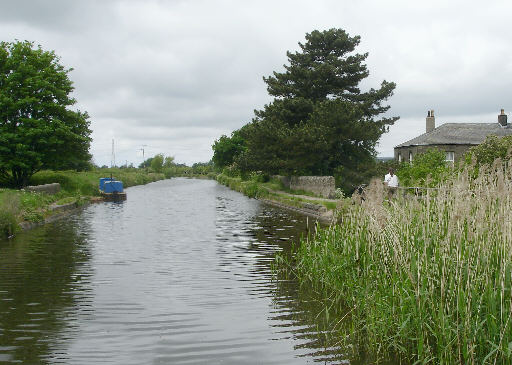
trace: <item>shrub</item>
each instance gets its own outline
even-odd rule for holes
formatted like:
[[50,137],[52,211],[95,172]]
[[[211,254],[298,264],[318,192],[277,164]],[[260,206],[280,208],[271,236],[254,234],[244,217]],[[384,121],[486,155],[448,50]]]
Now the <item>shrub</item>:
[[512,149],[512,136],[501,137],[493,136],[488,136],[482,144],[473,147],[469,149],[465,156],[465,163],[471,163],[473,159],[474,159],[478,165],[486,164],[491,165],[495,160],[499,158],[504,161],[510,160]]
[[250,179],[255,182],[260,183],[265,183],[269,181],[270,180],[270,176],[269,175],[262,172],[252,172],[250,175]]
[[445,153],[436,149],[430,149],[425,153],[417,155],[412,163],[405,162],[401,164],[397,172],[396,173],[399,179],[400,185],[405,186],[427,186],[431,187],[436,186],[453,171],[451,167],[446,164],[445,157]]

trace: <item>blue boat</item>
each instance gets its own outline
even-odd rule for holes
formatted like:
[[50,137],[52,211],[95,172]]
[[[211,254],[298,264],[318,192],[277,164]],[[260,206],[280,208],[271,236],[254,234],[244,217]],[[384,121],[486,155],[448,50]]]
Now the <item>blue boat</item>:
[[115,178],[109,177],[111,178],[99,178],[99,190],[101,195],[105,200],[110,201],[115,201],[126,200],[126,194],[123,189],[123,183],[114,179]]

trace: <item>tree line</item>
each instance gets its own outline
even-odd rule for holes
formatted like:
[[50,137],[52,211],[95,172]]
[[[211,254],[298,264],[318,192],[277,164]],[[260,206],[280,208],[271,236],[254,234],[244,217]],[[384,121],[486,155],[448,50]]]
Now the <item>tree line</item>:
[[376,173],[377,167],[375,147],[379,139],[398,118],[385,115],[390,107],[385,102],[391,97],[396,86],[393,82],[382,81],[379,88],[361,92],[360,83],[370,75],[365,62],[369,53],[359,53],[355,51],[360,42],[360,36],[351,36],[343,29],[330,29],[323,31],[316,30],[307,34],[305,43],[299,43],[299,51],[287,52],[288,64],[284,65],[284,70],[263,78],[272,101],[260,110],[255,110],[253,120],[234,132],[229,136],[223,135],[213,143],[213,162],[218,169],[229,167],[236,170],[241,174],[257,171],[267,174],[298,175],[332,175],[336,177],[337,185],[347,192]]
[[[228,136],[221,136],[213,145],[213,162],[218,169],[229,167],[243,174],[257,170],[267,174],[302,175],[334,175],[339,186],[347,191],[376,173],[375,147],[380,137],[398,118],[385,115],[391,106],[385,104],[395,88],[394,82],[383,81],[378,88],[361,91],[360,84],[370,74],[365,62],[369,53],[357,53],[356,48],[360,42],[360,36],[351,36],[341,28],[306,33],[306,40],[296,52],[287,52],[288,62],[282,71],[263,78],[272,101],[260,110],[255,110],[253,120]],[[68,169],[83,170],[90,167],[91,156],[89,150],[91,139],[90,121],[87,112],[70,109],[77,102],[71,95],[74,88],[68,74],[73,70],[64,67],[54,51],[46,51],[30,42],[0,42],[0,184],[15,187],[25,186],[33,174],[42,169]],[[154,162],[156,168],[173,163],[157,155]]]

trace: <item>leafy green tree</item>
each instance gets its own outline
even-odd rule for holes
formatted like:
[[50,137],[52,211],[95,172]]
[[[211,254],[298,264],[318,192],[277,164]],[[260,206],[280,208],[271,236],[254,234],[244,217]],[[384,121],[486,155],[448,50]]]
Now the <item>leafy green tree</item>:
[[369,54],[353,53],[360,41],[360,36],[351,37],[342,29],[331,29],[324,31],[314,31],[306,36],[306,44],[299,44],[300,50],[294,53],[288,52],[289,65],[285,65],[285,72],[274,72],[272,76],[264,78],[270,95],[275,97],[274,101],[255,113],[255,117],[242,133],[247,148],[235,158],[241,169],[256,170],[272,173],[344,174],[341,179],[347,180],[346,186],[357,184],[356,180],[348,181],[362,169],[374,162],[375,146],[378,140],[398,118],[394,117],[377,117],[391,108],[385,102],[393,93],[395,83],[383,81],[379,89],[372,89],[362,93],[358,85],[370,74],[364,62]]
[[212,159],[214,164],[217,168],[221,169],[232,164],[237,156],[241,154],[245,149],[245,141],[242,135],[241,129],[236,131],[232,132],[231,137],[227,137],[226,135],[222,135],[219,139],[215,141],[212,147],[214,154]]
[[482,144],[472,147],[466,154],[466,162],[470,163],[473,158],[479,166],[483,164],[492,165],[497,158],[504,160],[510,160],[512,153],[512,136],[501,137],[493,136],[488,136]]
[[396,173],[402,186],[427,186],[434,187],[452,172],[452,166],[447,165],[445,152],[435,149],[431,149],[424,153],[416,155],[412,163],[403,162]]
[[151,163],[153,159],[153,157],[151,157],[147,159],[140,164],[139,164],[138,168],[147,168],[151,166]]
[[64,168],[84,168],[90,159],[89,148],[91,141],[89,115],[85,112],[73,111],[68,108],[77,102],[70,95],[74,88],[67,74],[73,69],[66,69],[60,63],[59,57],[52,51],[45,51],[40,47],[34,48],[33,43],[27,41],[19,42],[0,42],[0,178],[4,183],[18,187],[25,186],[33,174],[43,168],[59,169]]
[[174,157],[172,156],[167,156],[164,158],[163,167],[165,168],[169,168],[173,166],[174,164]]
[[158,154],[154,156],[151,162],[151,168],[156,172],[161,172],[163,168],[164,160],[164,155],[162,154]]

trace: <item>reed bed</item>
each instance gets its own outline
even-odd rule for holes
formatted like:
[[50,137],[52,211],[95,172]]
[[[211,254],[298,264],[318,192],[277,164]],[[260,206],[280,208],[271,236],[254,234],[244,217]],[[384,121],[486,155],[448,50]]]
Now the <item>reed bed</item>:
[[293,264],[299,279],[325,293],[341,306],[348,308],[344,321],[351,321],[350,331],[339,338],[353,344],[364,344],[364,349],[381,359],[397,358],[401,363],[440,364],[512,364],[512,358],[512,169],[497,161],[492,168],[480,169],[478,177],[474,177],[474,170],[466,169],[438,186],[439,190],[430,190],[421,198],[406,197],[388,201],[384,187],[379,181],[373,182],[362,205],[348,211],[341,219],[341,223],[324,230],[319,229],[315,236],[300,245]]

